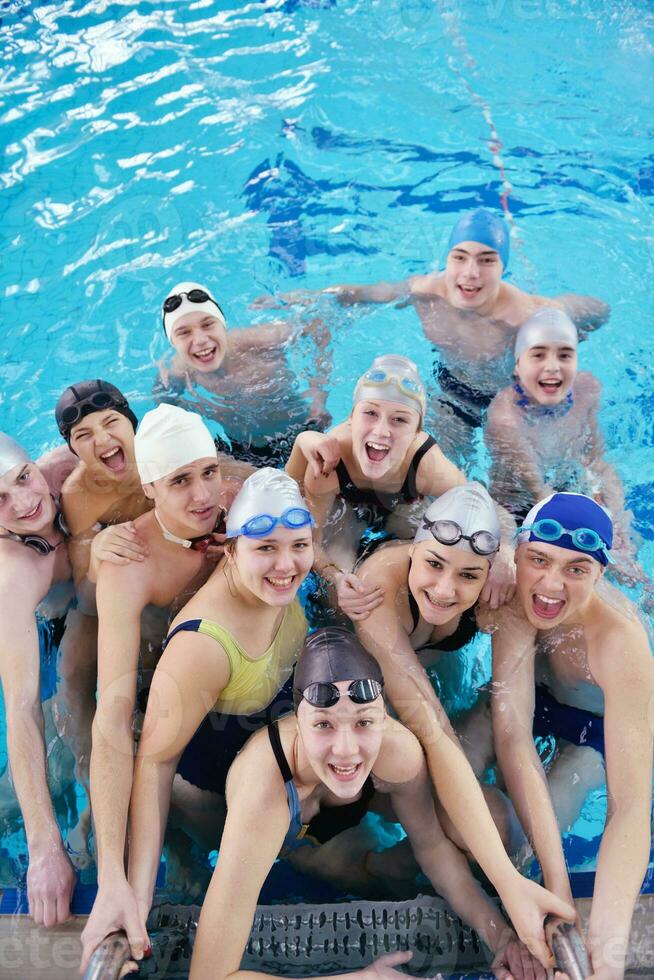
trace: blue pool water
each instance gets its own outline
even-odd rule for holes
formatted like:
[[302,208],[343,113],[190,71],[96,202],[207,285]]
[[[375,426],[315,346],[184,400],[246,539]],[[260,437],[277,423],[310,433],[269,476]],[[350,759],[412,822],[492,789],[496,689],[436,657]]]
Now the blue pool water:
[[[263,322],[270,314],[248,308],[258,294],[337,283],[400,279],[439,263],[454,216],[479,203],[497,210],[503,194],[514,228],[511,281],[544,294],[575,292],[600,296],[612,305],[611,320],[583,345],[580,362],[604,383],[602,418],[608,455],[622,477],[642,540],[641,561],[654,573],[654,501],[651,285],[654,272],[654,157],[652,153],[654,17],[649,3],[600,0],[270,0],[259,2],[91,0],[53,3],[0,0],[0,381],[0,428],[16,435],[34,455],[58,443],[52,407],[65,385],[88,376],[108,377],[126,393],[139,416],[151,406],[155,363],[167,350],[158,311],[167,288],[181,278],[212,283],[232,325]],[[328,405],[337,420],[347,414],[352,383],[375,354],[388,350],[407,352],[429,371],[433,354],[411,309],[337,309],[327,300],[320,308],[331,328],[333,364]],[[604,801],[597,799],[580,822],[586,838],[600,832]],[[310,354],[299,351],[296,368],[302,374]]]

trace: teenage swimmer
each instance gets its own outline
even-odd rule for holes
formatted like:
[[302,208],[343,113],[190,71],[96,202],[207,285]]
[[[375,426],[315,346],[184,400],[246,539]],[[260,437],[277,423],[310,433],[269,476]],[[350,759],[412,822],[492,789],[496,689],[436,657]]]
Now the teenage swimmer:
[[133,900],[125,875],[124,856],[128,807],[132,784],[134,744],[132,721],[136,695],[140,647],[145,654],[144,665],[152,668],[167,628],[171,607],[183,605],[206,580],[215,566],[205,555],[207,546],[223,537],[214,533],[234,494],[222,482],[212,436],[198,415],[167,404],[145,414],[135,439],[136,462],[146,496],[153,500],[154,509],[133,522],[146,551],[143,560],[118,564],[104,560],[99,567],[96,596],[99,623],[98,642],[98,703],[93,725],[91,765],[91,794],[98,858],[98,895],[84,932],[85,948],[96,945],[106,934],[130,917]]
[[[524,519],[516,552],[517,592],[514,601],[494,615],[492,708],[495,746],[507,789],[539,859],[547,887],[568,902],[572,899],[560,834],[574,823],[589,792],[607,782],[608,814],[598,858],[587,938],[595,980],[622,980],[632,914],[649,861],[652,783],[652,737],[654,722],[654,665],[644,629],[630,604],[611,587],[596,588],[610,560],[613,524],[604,509],[585,495],[558,492],[535,506]],[[558,751],[547,781],[531,734],[556,736]]]
[[[197,283],[185,282],[175,286],[163,302],[163,328],[176,353],[168,367],[162,362],[155,394],[156,400],[182,403],[221,423],[227,436],[226,451],[254,466],[283,464],[288,457],[296,434],[311,425],[322,429],[326,420],[324,378],[315,376],[306,392],[301,392],[286,357],[286,349],[293,339],[310,332],[316,342],[324,345],[314,322],[303,329],[282,322],[229,330],[222,309],[207,288]],[[265,410],[262,422],[262,405]]]
[[[437,377],[453,424],[456,420],[466,428],[480,426],[485,408],[506,379],[508,359],[517,328],[539,307],[546,305],[565,309],[583,332],[595,329],[608,318],[608,305],[591,297],[566,294],[552,299],[530,294],[504,281],[509,258],[509,231],[506,222],[482,207],[463,215],[451,230],[445,271],[416,276],[393,284],[383,282],[366,286],[339,285],[327,289],[341,304],[406,302],[414,305],[426,336],[439,350],[440,360]],[[291,293],[287,299],[292,302],[296,296]]]
[[[522,962],[514,937],[494,905],[468,873],[465,862],[441,832],[434,812],[428,776],[420,743],[407,729],[387,715],[382,694],[384,682],[379,665],[349,632],[327,628],[308,638],[297,665],[294,681],[295,712],[253,736],[232,765],[227,784],[227,816],[217,863],[200,918],[190,972],[190,979],[241,977],[240,964],[261,887],[279,853],[330,841],[334,831],[358,824],[373,793],[389,794],[394,811],[405,828],[422,868],[434,885],[466,920],[473,923],[487,943],[497,952],[496,977],[545,977],[531,958],[528,971],[508,972],[508,962]],[[497,879],[505,904],[520,935],[542,962],[550,962],[542,931],[543,914],[556,906],[569,916],[572,910],[526,879],[520,877],[505,858],[506,866]],[[366,977],[394,977],[393,966],[409,961],[410,954],[400,953],[383,958],[357,973]],[[452,817],[470,825],[469,815],[457,804],[452,793]],[[439,776],[457,785],[457,775],[445,761]],[[506,948],[507,942],[514,942],[510,953]]]
[[[426,404],[425,389],[415,364],[404,356],[387,354],[377,358],[356,384],[350,418],[329,432],[330,440],[337,443],[338,465],[327,475],[317,472],[308,460],[306,445],[325,440],[323,436],[304,432],[297,440],[287,470],[303,481],[308,501],[316,519],[320,540],[316,558],[316,568],[326,580],[338,586],[339,604],[359,594],[359,611],[367,611],[382,600],[378,590],[362,597],[360,580],[352,572],[359,552],[362,535],[366,529],[392,531],[399,537],[412,537],[415,532],[416,512],[424,509],[420,502],[426,496],[439,496],[454,486],[466,482],[463,473],[445,457],[435,441],[422,427]],[[512,589],[512,558],[498,563],[484,596],[497,604],[503,601]]]
[[[290,688],[285,690],[308,627],[296,594],[313,563],[312,519],[296,482],[283,472],[264,467],[247,479],[233,503],[227,520],[225,556],[213,575],[174,620],[152,682],[151,693],[137,760],[130,818],[130,879],[145,917],[149,909],[160,857],[174,774],[178,798],[202,803],[204,824],[210,818],[209,834],[194,833],[187,807],[185,827],[207,853],[219,844],[223,816],[225,782],[230,764],[251,733],[290,708]],[[180,778],[209,793],[190,795],[187,786],[179,786]],[[195,823],[202,815],[198,806]]]
[[590,373],[577,371],[577,329],[565,312],[552,307],[540,309],[525,322],[517,334],[514,353],[516,382],[496,395],[489,407],[485,435],[492,456],[491,492],[496,500],[522,521],[535,502],[549,495],[554,490],[586,493],[609,509],[620,532],[620,540],[615,542],[616,573],[620,581],[650,583],[635,559],[621,481],[612,466],[603,459],[603,442],[598,423],[601,388],[599,381]]
[[25,450],[9,436],[0,432],[0,624],[0,676],[6,713],[7,749],[14,789],[22,812],[29,855],[27,882],[29,911],[36,924],[48,927],[65,921],[70,916],[70,901],[75,879],[73,869],[64,847],[50,796],[44,736],[44,714],[41,703],[41,675],[39,633],[34,613],[38,610],[51,619],[65,616],[73,594],[70,565],[65,542],[65,530],[58,507],[58,496],[64,481],[75,464],[74,456],[62,447],[33,463]]

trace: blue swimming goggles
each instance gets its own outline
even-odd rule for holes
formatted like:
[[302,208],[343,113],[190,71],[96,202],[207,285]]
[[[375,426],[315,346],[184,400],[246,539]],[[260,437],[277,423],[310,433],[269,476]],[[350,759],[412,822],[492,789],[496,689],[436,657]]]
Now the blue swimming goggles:
[[403,376],[393,373],[387,372],[381,368],[374,368],[363,374],[363,381],[369,384],[382,386],[388,384],[396,384],[398,388],[408,396],[419,402],[422,408],[424,398],[424,390],[421,384],[412,378],[407,376]]
[[531,532],[541,540],[549,543],[553,543],[561,539],[565,534],[569,535],[575,547],[581,551],[590,553],[595,552],[601,552],[609,563],[616,564],[610,553],[605,542],[594,529],[586,528],[568,529],[562,526],[559,521],[552,518],[544,518],[536,521],[533,525],[524,525],[516,530],[516,536],[523,532]]
[[311,514],[307,509],[298,507],[289,507],[278,517],[266,514],[261,514],[251,518],[242,525],[235,535],[241,535],[258,538],[267,535],[279,524],[287,528],[295,530],[308,526],[314,527],[315,523]]

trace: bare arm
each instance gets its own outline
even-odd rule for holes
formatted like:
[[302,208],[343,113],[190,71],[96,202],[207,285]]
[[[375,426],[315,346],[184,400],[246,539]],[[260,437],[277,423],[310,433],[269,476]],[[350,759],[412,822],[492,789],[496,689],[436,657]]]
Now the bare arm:
[[40,697],[40,663],[38,631],[33,613],[44,589],[31,563],[12,556],[11,564],[3,554],[0,584],[0,621],[2,625],[0,648],[0,674],[6,710],[7,748],[13,783],[22,813],[29,852],[29,864],[27,880],[30,913],[36,923],[50,927],[69,918],[74,877],[72,867],[63,847],[48,788],[43,716]]
[[[589,945],[595,972],[601,967],[609,971],[606,976],[622,977],[633,911],[647,869],[650,846],[650,819],[652,795],[652,746],[654,719],[654,664],[644,631],[639,623],[633,623],[605,638],[601,657],[592,659],[592,668],[604,692],[605,700],[604,728],[606,752],[608,815],[599,853],[589,928]],[[620,654],[619,665],[616,659],[618,650]]]
[[200,635],[181,632],[174,637],[162,656],[154,674],[136,764],[130,811],[130,842],[129,879],[145,919],[150,907],[162,849],[174,775],[182,753],[205,716],[215,703],[230,677],[228,658],[214,639]]
[[467,846],[500,895],[519,935],[534,955],[545,965],[552,961],[545,942],[542,924],[544,912],[556,907],[565,909],[568,917],[572,911],[526,879],[521,877],[508,858],[478,783],[428,678],[414,651],[394,609],[394,599],[388,590],[383,602],[362,624],[357,624],[357,632],[364,645],[379,661],[385,677],[387,694],[399,717],[419,739],[425,752],[431,777],[439,798],[452,821],[460,830]]
[[533,741],[535,629],[510,611],[504,610],[493,634],[493,677],[491,703],[494,739],[498,761],[511,798],[523,827],[540,860],[546,887],[567,901],[571,901],[571,893],[560,835],[545,775]]
[[593,297],[574,294],[561,294],[555,298],[556,304],[561,306],[576,324],[580,340],[586,339],[587,335],[605,323],[610,315],[610,306],[603,301]]

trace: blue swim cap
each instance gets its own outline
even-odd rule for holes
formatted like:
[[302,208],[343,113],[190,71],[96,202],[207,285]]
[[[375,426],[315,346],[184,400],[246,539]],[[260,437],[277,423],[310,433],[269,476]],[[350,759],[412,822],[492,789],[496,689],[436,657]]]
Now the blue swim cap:
[[504,272],[506,272],[509,258],[510,248],[509,230],[505,221],[484,208],[479,208],[462,216],[455,225],[451,233],[448,245],[448,252],[461,242],[472,241],[485,245],[497,252],[502,262]]
[[540,541],[593,557],[604,567],[612,561],[608,553],[613,543],[613,522],[607,510],[585,494],[558,492],[539,502],[530,510],[517,534],[520,543],[527,541]]

